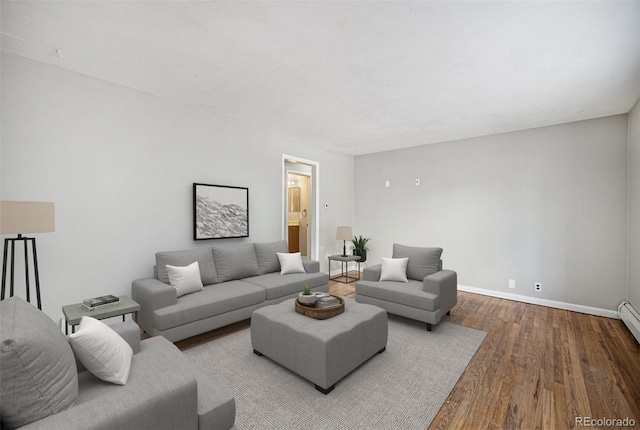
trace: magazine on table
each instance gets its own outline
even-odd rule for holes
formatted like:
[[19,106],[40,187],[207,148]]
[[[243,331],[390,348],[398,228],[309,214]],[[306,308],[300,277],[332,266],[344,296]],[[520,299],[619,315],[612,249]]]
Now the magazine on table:
[[119,297],[112,295],[105,295],[107,296],[102,296],[83,300],[83,306],[89,310],[93,310],[100,309],[104,307],[111,306],[119,304],[120,300]]
[[328,295],[329,296],[321,297],[317,298],[315,307],[320,308],[327,308],[336,306],[340,305],[340,301],[335,297]]

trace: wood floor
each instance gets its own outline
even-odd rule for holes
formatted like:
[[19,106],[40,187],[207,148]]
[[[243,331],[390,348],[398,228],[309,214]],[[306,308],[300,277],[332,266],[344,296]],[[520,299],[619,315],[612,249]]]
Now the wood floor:
[[[593,427],[615,428],[615,421],[598,425],[597,419],[634,419],[636,428],[640,428],[640,347],[621,321],[468,293],[458,292],[458,303],[443,321],[485,331],[488,335],[431,425],[431,429],[561,429],[581,427],[575,418],[581,417]],[[176,343],[180,349],[186,349],[248,327],[248,320]],[[344,284],[331,281],[330,290],[333,295],[355,297],[354,283]]]

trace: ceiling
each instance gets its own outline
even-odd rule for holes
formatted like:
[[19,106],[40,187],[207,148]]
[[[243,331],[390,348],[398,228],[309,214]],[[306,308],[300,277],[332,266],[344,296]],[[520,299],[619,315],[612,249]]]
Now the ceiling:
[[629,112],[640,96],[640,1],[565,1],[501,2],[473,1],[273,1],[269,2],[211,1],[152,1],[130,2],[102,1],[1,1],[1,50],[191,106],[306,144],[355,155],[606,116]]

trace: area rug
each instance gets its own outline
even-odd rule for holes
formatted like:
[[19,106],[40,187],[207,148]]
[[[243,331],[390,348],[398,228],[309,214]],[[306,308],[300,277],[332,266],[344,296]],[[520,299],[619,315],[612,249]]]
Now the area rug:
[[236,399],[236,426],[239,430],[256,429],[427,429],[486,336],[484,332],[443,322],[433,327],[433,332],[427,332],[424,324],[389,315],[389,336],[386,351],[375,356],[339,382],[331,393],[324,395],[317,391],[313,384],[267,358],[255,355],[252,351],[249,328],[185,351],[186,355],[200,367],[231,389]]

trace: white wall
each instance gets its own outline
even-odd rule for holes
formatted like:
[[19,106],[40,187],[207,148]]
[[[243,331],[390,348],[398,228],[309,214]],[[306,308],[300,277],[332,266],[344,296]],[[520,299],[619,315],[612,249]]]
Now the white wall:
[[[337,252],[339,245],[335,238],[337,221],[351,220],[353,209],[353,157],[322,151],[188,107],[116,85],[8,54],[2,53],[2,96],[1,199],[6,200],[54,201],[56,205],[56,232],[37,236],[42,292],[43,310],[55,319],[61,316],[61,306],[102,294],[129,294],[131,280],[151,275],[155,252],[213,245],[221,241],[192,241],[192,186],[194,182],[249,187],[250,238],[224,240],[229,243],[272,241],[282,238],[282,153],[320,162],[320,251],[322,270],[326,270],[326,255]],[[23,271],[17,270],[17,294],[24,297]]]
[[[371,237],[369,264],[373,264],[383,256],[390,257],[393,243],[420,246],[439,246],[443,248],[444,267],[458,271],[459,284],[482,289],[604,309],[614,310],[627,293],[627,114],[613,117],[361,156],[355,158],[355,212],[354,233]],[[508,279],[516,279],[516,289],[508,289]],[[542,282],[542,292],[534,292],[534,282]],[[421,186],[414,186],[415,178],[420,178]],[[390,180],[390,188],[385,187],[385,180]]]
[[629,114],[629,125],[628,129],[629,139],[629,280],[628,299],[632,304],[636,310],[640,311],[640,99]]

